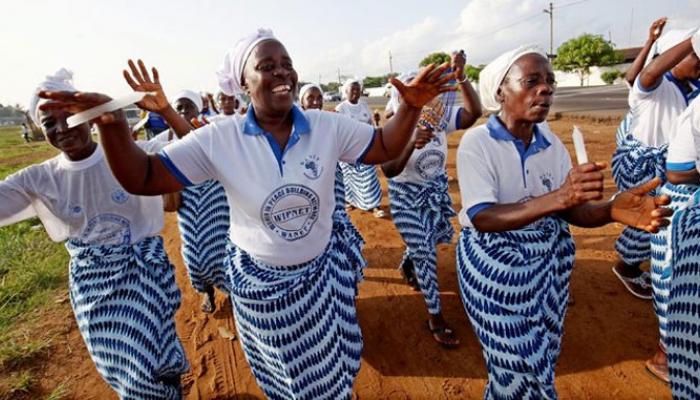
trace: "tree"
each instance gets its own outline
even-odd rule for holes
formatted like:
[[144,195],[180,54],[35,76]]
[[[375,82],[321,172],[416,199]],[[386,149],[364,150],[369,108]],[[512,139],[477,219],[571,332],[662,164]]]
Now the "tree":
[[615,80],[624,76],[624,72],[615,69],[612,70],[604,72],[601,74],[601,78],[606,84],[611,85],[613,84]]
[[576,38],[571,39],[562,44],[557,50],[557,55],[553,62],[554,67],[565,72],[575,72],[579,75],[581,87],[583,86],[585,78],[589,75],[591,66],[606,66],[620,63],[623,59],[622,54],[614,49],[613,44],[605,40],[601,35],[584,34]]
[[467,64],[465,67],[465,74],[469,81],[474,82],[478,82],[479,80],[479,74],[481,70],[486,66],[482,64],[478,66],[475,66]]
[[332,81],[325,84],[321,84],[321,87],[324,92],[339,92],[339,88],[341,85],[337,82]]
[[432,63],[438,65],[451,61],[451,56],[444,52],[436,52],[428,55],[418,64],[422,67],[426,66]]

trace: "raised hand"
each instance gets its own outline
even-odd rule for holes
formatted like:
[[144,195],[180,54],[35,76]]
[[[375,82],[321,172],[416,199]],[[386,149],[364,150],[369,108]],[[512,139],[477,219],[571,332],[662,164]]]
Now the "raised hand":
[[601,171],[606,167],[606,163],[588,163],[573,167],[570,171],[564,184],[556,191],[557,195],[557,200],[563,209],[568,209],[590,201],[600,200],[603,196],[604,181],[604,177]]
[[[112,99],[110,97],[100,93],[61,91],[42,91],[37,95],[41,98],[52,100],[43,104],[38,108],[45,110],[57,109],[67,111],[68,113],[75,114],[108,102]],[[102,125],[112,124],[116,122],[126,121],[122,110],[116,111],[102,114],[92,122]]]
[[667,21],[667,17],[662,17],[653,22],[649,28],[649,32],[648,39],[652,41],[656,41],[662,33],[665,25]]
[[169,106],[169,102],[160,83],[158,70],[154,67],[151,69],[152,73],[152,79],[148,70],[142,60],[137,60],[138,68],[131,58],[128,63],[131,72],[123,70],[124,78],[132,89],[137,92],[151,92],[155,94],[146,96],[140,102],[136,103],[141,109],[154,112],[161,112]]
[[452,70],[455,74],[457,80],[461,81],[465,78],[464,74],[464,70],[466,63],[466,56],[465,51],[461,50],[452,52],[451,61],[451,66]]
[[670,197],[663,195],[657,197],[649,196],[648,193],[658,187],[661,183],[661,179],[658,177],[628,191],[619,193],[612,202],[611,209],[611,218],[616,221],[638,229],[653,233],[657,232],[659,228],[668,225],[669,222],[667,218],[671,216],[673,212],[671,209],[661,207],[670,203]]
[[455,78],[455,73],[445,73],[450,66],[449,62],[436,67],[433,63],[422,69],[416,77],[409,84],[405,84],[395,78],[391,78],[391,84],[399,91],[402,101],[411,107],[417,108],[421,108],[434,98],[442,93],[456,90],[456,86],[447,84],[449,81]]

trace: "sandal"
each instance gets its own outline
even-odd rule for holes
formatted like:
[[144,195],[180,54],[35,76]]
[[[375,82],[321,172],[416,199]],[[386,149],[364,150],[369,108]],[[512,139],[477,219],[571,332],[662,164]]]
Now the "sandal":
[[656,364],[650,359],[645,362],[645,367],[649,373],[658,379],[666,383],[666,384],[670,384],[669,369],[667,365]]
[[211,292],[206,292],[202,294],[203,299],[201,305],[201,310],[205,313],[210,314],[216,311],[216,307],[213,289],[212,287]]
[[453,349],[459,346],[460,342],[456,337],[453,330],[446,325],[441,327],[432,327],[430,320],[426,320],[427,326],[431,333],[435,341],[443,347],[447,349]]
[[633,278],[623,276],[617,271],[616,266],[612,266],[612,271],[623,284],[628,291],[637,298],[648,300],[652,299],[652,287],[650,283],[650,276],[648,272],[644,272],[638,276]]
[[373,210],[373,214],[375,218],[384,218],[386,215],[384,211],[377,207]]

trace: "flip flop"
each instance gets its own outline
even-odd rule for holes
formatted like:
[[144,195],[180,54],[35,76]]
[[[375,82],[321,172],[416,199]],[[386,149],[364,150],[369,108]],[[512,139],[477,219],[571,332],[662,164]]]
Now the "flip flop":
[[652,295],[639,292],[638,288],[645,289],[652,289],[647,277],[644,272],[640,276],[633,278],[626,277],[622,275],[616,270],[615,266],[612,266],[612,271],[616,276],[623,284],[628,291],[634,296],[638,298],[648,300],[652,299]]
[[[459,347],[460,341],[456,337],[453,330],[446,326],[441,327],[437,328],[431,326],[430,320],[426,321],[427,326],[433,337],[435,341],[443,347],[447,349],[453,349]],[[443,334],[448,338],[441,337]]]
[[645,362],[645,367],[649,373],[658,379],[666,383],[666,384],[670,384],[670,382],[668,366],[665,366],[658,364],[653,363],[650,359]]

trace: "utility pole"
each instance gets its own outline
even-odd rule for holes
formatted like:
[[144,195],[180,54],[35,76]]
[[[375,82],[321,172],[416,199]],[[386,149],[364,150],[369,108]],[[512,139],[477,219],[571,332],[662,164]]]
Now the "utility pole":
[[341,78],[340,69],[338,66],[337,70],[338,78],[338,84],[341,85],[342,85]]
[[550,22],[550,47],[549,54],[550,58],[554,56],[553,49],[553,2],[549,2],[549,9],[544,9],[543,12],[549,14]]
[[390,49],[389,52],[389,58],[390,74],[393,75],[393,59],[392,54]]
[[323,75],[319,74],[318,83],[320,87],[321,84],[322,76]]

